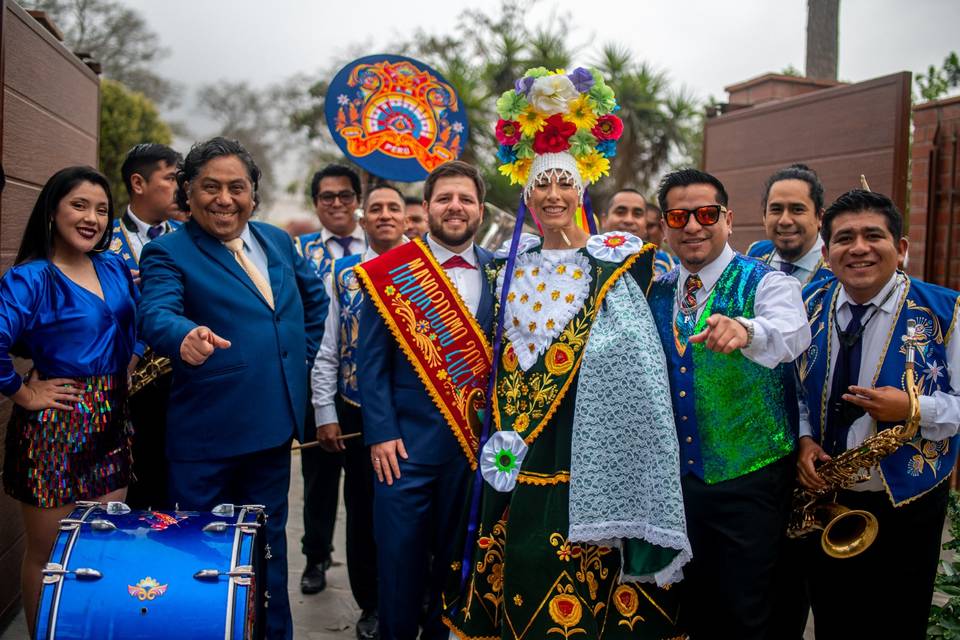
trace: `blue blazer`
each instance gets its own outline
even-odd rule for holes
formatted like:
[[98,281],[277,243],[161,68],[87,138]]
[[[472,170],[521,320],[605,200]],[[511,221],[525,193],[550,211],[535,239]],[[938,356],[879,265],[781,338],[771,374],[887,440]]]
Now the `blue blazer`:
[[[252,233],[266,253],[275,309],[270,307],[226,247],[191,220],[183,228],[147,244],[141,256],[142,295],[139,306],[139,327],[144,340],[160,354],[172,358],[173,376],[167,419],[167,456],[176,462],[224,458],[280,446],[294,435],[302,441],[307,394],[306,381],[321,339],[329,301],[323,284],[308,261],[296,252],[291,238],[282,230],[264,223],[248,222]],[[217,349],[203,365],[193,367],[180,359],[180,346],[187,333],[197,326],[206,326],[233,344],[229,349]]]
[[[357,348],[358,384],[361,401],[364,439],[367,446],[402,437],[408,456],[408,462],[424,465],[442,465],[463,454],[462,449],[407,358],[398,345],[369,296],[365,296],[360,314],[359,335]],[[475,245],[482,282],[481,297],[476,316],[484,332],[489,336],[493,321],[494,308],[492,291],[485,268],[493,259],[492,253]]]

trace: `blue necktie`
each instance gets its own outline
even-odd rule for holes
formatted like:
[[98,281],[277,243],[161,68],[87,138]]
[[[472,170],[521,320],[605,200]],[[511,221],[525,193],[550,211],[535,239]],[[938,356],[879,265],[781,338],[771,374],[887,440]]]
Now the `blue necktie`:
[[350,247],[352,242],[353,238],[349,236],[347,237],[343,237],[333,236],[332,239],[339,244],[342,248],[344,257],[352,255],[352,252]]
[[851,318],[844,331],[840,333],[840,345],[833,377],[827,415],[827,422],[823,448],[830,456],[835,456],[847,449],[847,437],[849,429],[853,422],[865,413],[863,409],[842,399],[842,395],[848,392],[849,386],[858,384],[862,351],[862,319],[870,304],[860,305],[850,304]]
[[796,265],[785,261],[781,261],[779,270],[789,275],[793,274],[797,267]]
[[149,240],[153,240],[160,236],[163,232],[163,225],[159,224],[148,227],[150,228],[147,231],[147,236]]

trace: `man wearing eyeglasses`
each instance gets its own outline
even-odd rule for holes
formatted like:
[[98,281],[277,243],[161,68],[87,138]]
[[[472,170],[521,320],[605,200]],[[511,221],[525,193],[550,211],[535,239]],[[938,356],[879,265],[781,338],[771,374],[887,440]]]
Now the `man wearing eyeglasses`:
[[649,299],[666,354],[680,450],[681,471],[688,530],[694,558],[685,569],[681,610],[691,617],[683,622],[693,637],[765,638],[768,631],[776,564],[790,506],[799,405],[792,362],[809,346],[810,338],[798,281],[752,258],[735,253],[728,243],[733,218],[723,184],[712,175],[686,168],[664,176],[657,195],[664,214],[664,234],[681,264],[654,282]]
[[[320,231],[299,236],[295,242],[299,252],[310,260],[321,279],[328,281],[334,260],[353,255],[362,255],[367,249],[366,237],[358,222],[355,212],[359,205],[360,179],[356,172],[345,166],[332,164],[315,173],[311,181],[311,194],[318,218],[322,226]],[[302,550],[307,559],[300,586],[304,594],[317,594],[326,587],[326,569],[330,566],[333,536],[337,509],[342,459],[341,453],[330,453],[317,447],[302,450],[301,457],[304,486],[304,535],[302,539]],[[308,405],[305,434],[316,434],[313,407]]]

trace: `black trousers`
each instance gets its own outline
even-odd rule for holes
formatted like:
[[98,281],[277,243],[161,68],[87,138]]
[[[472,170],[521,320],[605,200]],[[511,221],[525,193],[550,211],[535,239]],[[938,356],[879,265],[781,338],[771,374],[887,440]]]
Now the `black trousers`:
[[885,492],[841,492],[837,501],[845,507],[870,511],[877,517],[879,526],[877,539],[865,552],[852,558],[832,559],[820,550],[819,536],[810,540],[808,560],[810,592],[817,640],[856,638],[894,638],[908,640],[925,638],[939,556],[949,488],[946,481],[915,501],[893,508]]
[[128,489],[126,503],[134,510],[167,510],[175,508],[168,496],[168,463],[165,452],[167,406],[169,397],[172,375],[168,374],[158,378],[130,397],[128,402],[130,417],[134,430],[132,446],[133,468],[133,478]]
[[689,631],[694,640],[728,638],[742,640],[767,638],[772,611],[772,593],[781,545],[789,511],[789,497],[793,485],[795,456],[789,455],[758,470],[737,478],[709,485],[690,474],[683,476],[682,483],[688,531],[694,559],[684,569],[685,578],[681,583],[681,627]]
[[[304,515],[305,533],[302,539],[303,552],[310,562],[322,562],[330,557],[338,500],[340,473],[342,468],[344,477],[344,499],[346,514],[346,550],[347,568],[352,594],[361,610],[376,610],[378,605],[376,548],[373,533],[373,488],[374,474],[368,448],[363,443],[362,437],[345,440],[346,452],[333,454],[316,447],[302,451],[302,467],[304,479]],[[360,409],[345,402],[338,396],[336,400],[336,408],[342,434],[362,433],[362,415]],[[316,430],[313,409],[311,405],[306,426],[308,440],[315,440]]]
[[[338,453],[329,453],[318,447],[301,450],[301,462],[304,490],[303,518],[304,526],[304,534],[301,539],[302,553],[306,556],[308,564],[318,564],[330,560],[339,498],[339,486],[343,456]],[[314,409],[308,397],[304,430],[304,444],[316,441],[316,427]]]
[[[345,440],[346,450],[343,454],[344,486],[344,497],[346,512],[346,544],[347,568],[351,589],[358,606],[363,610],[373,610],[378,608],[377,558],[373,521],[374,473],[368,447],[364,445],[362,437]],[[362,433],[362,414],[359,408],[343,402],[338,398],[337,410],[342,433]]]

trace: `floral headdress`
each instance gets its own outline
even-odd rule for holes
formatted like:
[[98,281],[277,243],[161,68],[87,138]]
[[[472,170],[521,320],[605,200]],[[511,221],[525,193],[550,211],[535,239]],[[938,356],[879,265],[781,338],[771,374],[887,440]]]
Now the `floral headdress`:
[[541,66],[527,71],[523,77],[516,81],[514,89],[504,92],[496,103],[499,117],[496,127],[496,137],[500,146],[497,155],[500,164],[499,171],[510,179],[511,183],[524,185],[524,197],[528,196],[538,177],[567,174],[575,181],[582,202],[585,187],[609,173],[610,159],[616,155],[616,145],[623,131],[622,121],[613,113],[619,109],[613,92],[597,71],[580,67],[568,74],[561,70],[551,72]]

